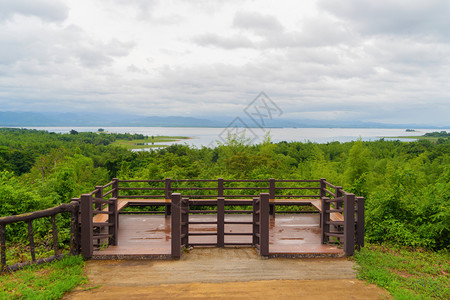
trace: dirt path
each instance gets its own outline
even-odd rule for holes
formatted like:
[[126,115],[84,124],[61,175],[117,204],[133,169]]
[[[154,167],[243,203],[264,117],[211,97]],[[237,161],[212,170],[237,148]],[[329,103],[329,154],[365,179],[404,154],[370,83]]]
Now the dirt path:
[[140,261],[132,260],[110,261],[88,261],[86,268],[91,287],[101,286],[95,289],[85,290],[79,289],[66,296],[65,299],[126,299],[211,298],[228,299],[232,298],[281,299],[382,299],[387,298],[387,293],[381,289],[363,282],[356,279],[352,262],[344,258],[310,259],[261,259],[252,248],[228,249],[212,248],[208,249],[194,249],[178,261]]

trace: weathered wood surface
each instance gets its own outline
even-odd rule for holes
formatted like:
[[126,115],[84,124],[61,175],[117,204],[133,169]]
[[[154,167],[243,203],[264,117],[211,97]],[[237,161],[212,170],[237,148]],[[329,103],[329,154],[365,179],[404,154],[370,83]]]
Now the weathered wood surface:
[[[58,231],[55,216],[60,213],[69,212],[71,213],[71,224],[70,255],[75,255],[79,254],[79,241],[80,237],[78,234],[79,230],[78,223],[79,203],[77,201],[73,201],[68,204],[62,204],[56,207],[24,214],[4,217],[0,218],[0,234],[1,270],[15,271],[32,264],[40,264],[50,262],[64,256],[59,254],[58,243]],[[28,227],[28,237],[31,256],[31,261],[20,263],[10,266],[6,266],[6,238],[5,227],[9,224],[16,223],[19,222],[26,222]],[[54,253],[56,255],[44,258],[36,259],[34,237],[33,220],[46,217],[51,217],[53,244]]]
[[34,212],[17,215],[2,217],[0,217],[0,224],[3,225],[14,223],[22,221],[28,221],[33,220],[38,218],[47,217],[61,213],[66,212],[70,212],[78,208],[78,203],[73,202],[66,204],[62,204],[58,206],[51,208]]
[[[106,212],[108,212],[108,207],[106,207],[102,209],[102,212],[105,212],[104,214],[96,214],[93,218],[93,222],[96,223],[100,223],[107,222],[109,217],[107,213]],[[117,202],[117,211],[121,211],[122,209],[128,205],[129,201],[128,201],[124,199],[118,199]]]

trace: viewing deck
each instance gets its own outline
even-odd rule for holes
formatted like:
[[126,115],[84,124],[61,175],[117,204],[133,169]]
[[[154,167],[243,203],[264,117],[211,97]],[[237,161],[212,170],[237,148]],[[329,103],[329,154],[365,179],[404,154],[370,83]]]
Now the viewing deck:
[[[171,257],[171,219],[160,215],[133,215],[121,214],[119,218],[118,245],[105,248],[94,252],[93,259],[126,258],[155,258],[165,259]],[[279,214],[274,218],[270,217],[269,234],[269,257],[303,257],[344,256],[343,250],[335,246],[321,243],[320,214]],[[251,225],[233,224],[227,224],[224,232],[234,233],[251,231]],[[230,235],[225,237],[225,243],[251,243],[251,236]],[[207,232],[216,232],[216,225],[199,224],[191,225],[192,233]],[[191,236],[189,242],[214,243],[217,236]],[[251,215],[243,215],[233,214],[225,217],[225,221],[251,221]],[[216,215],[197,215],[190,217],[191,221],[216,221]]]
[[[364,198],[345,192],[342,187],[333,185],[322,178],[317,180],[283,179],[208,179],[120,180],[114,177],[113,181],[103,186],[97,186],[94,191],[72,200],[80,203],[81,238],[81,254],[87,258],[132,258],[177,259],[181,257],[185,250],[194,247],[254,247],[261,256],[270,257],[315,257],[353,255],[355,247],[363,246],[364,228]],[[123,209],[127,207],[142,207],[138,214]]]

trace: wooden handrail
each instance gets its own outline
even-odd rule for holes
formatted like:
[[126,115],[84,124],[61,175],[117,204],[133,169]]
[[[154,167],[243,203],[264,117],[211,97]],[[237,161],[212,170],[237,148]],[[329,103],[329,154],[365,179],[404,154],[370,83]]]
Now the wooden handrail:
[[[56,214],[71,212],[71,227],[70,250],[70,255],[75,255],[79,253],[78,217],[79,209],[79,204],[76,200],[71,202],[47,209],[18,215],[2,217],[0,219],[0,257],[1,271],[5,270],[14,271],[22,268],[27,265],[34,264],[39,264],[55,260],[63,256],[59,253],[58,244],[58,232],[55,219]],[[31,257],[31,261],[23,263],[19,263],[11,266],[6,266],[6,225],[12,224],[19,222],[27,222],[29,246]],[[54,256],[38,259],[36,259],[34,237],[33,220],[43,218],[50,217],[51,219]]]
[[72,202],[67,204],[62,204],[55,207],[33,212],[10,216],[0,217],[0,224],[3,225],[24,221],[24,222],[32,220],[39,218],[48,217],[61,213],[66,212],[70,212],[73,210],[78,208],[78,204],[76,202]]

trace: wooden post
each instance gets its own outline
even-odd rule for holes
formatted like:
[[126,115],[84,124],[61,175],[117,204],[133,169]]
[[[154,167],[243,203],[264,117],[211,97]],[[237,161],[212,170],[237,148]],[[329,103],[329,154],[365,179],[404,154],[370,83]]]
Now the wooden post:
[[329,241],[329,237],[325,234],[330,232],[330,226],[328,222],[330,221],[330,213],[327,212],[327,210],[330,210],[330,203],[326,201],[330,199],[326,197],[322,197],[324,198],[321,198],[321,207],[322,209],[320,215],[321,213],[321,234],[322,232],[321,243],[325,244]]
[[358,249],[364,247],[364,243],[365,225],[365,198],[363,197],[358,197],[356,198],[357,204],[357,210],[356,237],[356,244]]
[[224,192],[223,186],[224,188],[223,184],[224,184],[223,178],[218,178],[218,197],[223,197],[224,195],[223,191]]
[[1,267],[0,271],[2,271],[6,269],[6,231],[5,229],[6,225],[4,224],[0,224],[0,257]]
[[28,220],[28,234],[30,250],[32,261],[34,262],[36,261],[35,252],[34,235],[32,224],[32,220]]
[[57,217],[55,215],[51,215],[52,233],[53,241],[54,255],[57,256],[59,255],[58,246],[58,232],[55,218]]
[[[165,181],[165,197],[166,201],[169,199],[171,199],[171,178],[166,178]],[[171,215],[171,205],[169,204],[165,204],[165,217]]]
[[108,210],[110,213],[108,216],[108,223],[110,223],[109,227],[108,228],[108,232],[111,236],[112,235],[109,239],[109,245],[117,246],[118,242],[118,238],[117,240],[118,232],[118,217],[117,202],[117,198],[110,198],[108,202]]
[[253,231],[252,242],[253,246],[255,246],[259,244],[259,214],[258,214],[260,199],[258,198],[253,198],[253,215],[252,213],[253,218],[252,233]]
[[217,200],[217,246],[223,248],[224,246],[224,221],[225,217],[224,198],[220,196]]
[[269,254],[269,194],[267,193],[261,193],[260,196],[260,220],[259,218],[260,224],[260,255],[263,256],[268,256]]
[[181,235],[183,236],[181,239],[181,245],[183,245],[186,247],[190,246],[189,245],[189,211],[188,213],[189,207],[189,198],[182,198],[181,203]]
[[320,195],[319,195],[322,199],[322,197],[326,197],[326,193],[325,188],[326,190],[326,185],[325,183],[326,179],[324,178],[320,178]]
[[269,214],[273,216],[275,216],[275,206],[274,201],[275,197],[275,180],[274,178],[270,178],[269,181],[269,202],[274,202],[269,205]]
[[92,199],[91,195],[87,194],[83,194],[80,198],[81,220],[81,253],[84,258],[91,258],[93,253],[93,216]]
[[[95,188],[96,192],[94,196],[94,197],[99,199],[103,199],[103,186],[96,186]],[[98,210],[102,210],[103,208],[103,204],[99,202],[95,201],[95,209]]]
[[[338,198],[343,196],[343,191],[342,193],[343,187],[341,186],[336,186],[335,191],[335,196],[336,194],[335,198]],[[336,202],[335,205],[336,205],[336,209],[341,209],[343,204],[343,202]]]
[[172,210],[171,219],[171,252],[172,258],[180,259],[181,255],[181,209],[180,205],[181,199],[181,193],[173,193],[171,196],[171,212]]
[[71,211],[71,224],[70,245],[70,254],[72,255],[76,255],[80,254],[80,233],[79,220],[79,216],[80,208],[79,199],[75,199],[77,200],[72,200],[72,203],[74,203],[74,205]]
[[111,195],[112,195],[112,198],[118,198],[119,196],[119,179],[117,178],[113,178],[112,181],[113,182],[112,187],[113,191]]
[[344,251],[346,255],[353,255],[355,247],[355,215],[354,217],[355,211],[355,195],[348,193],[344,195]]

